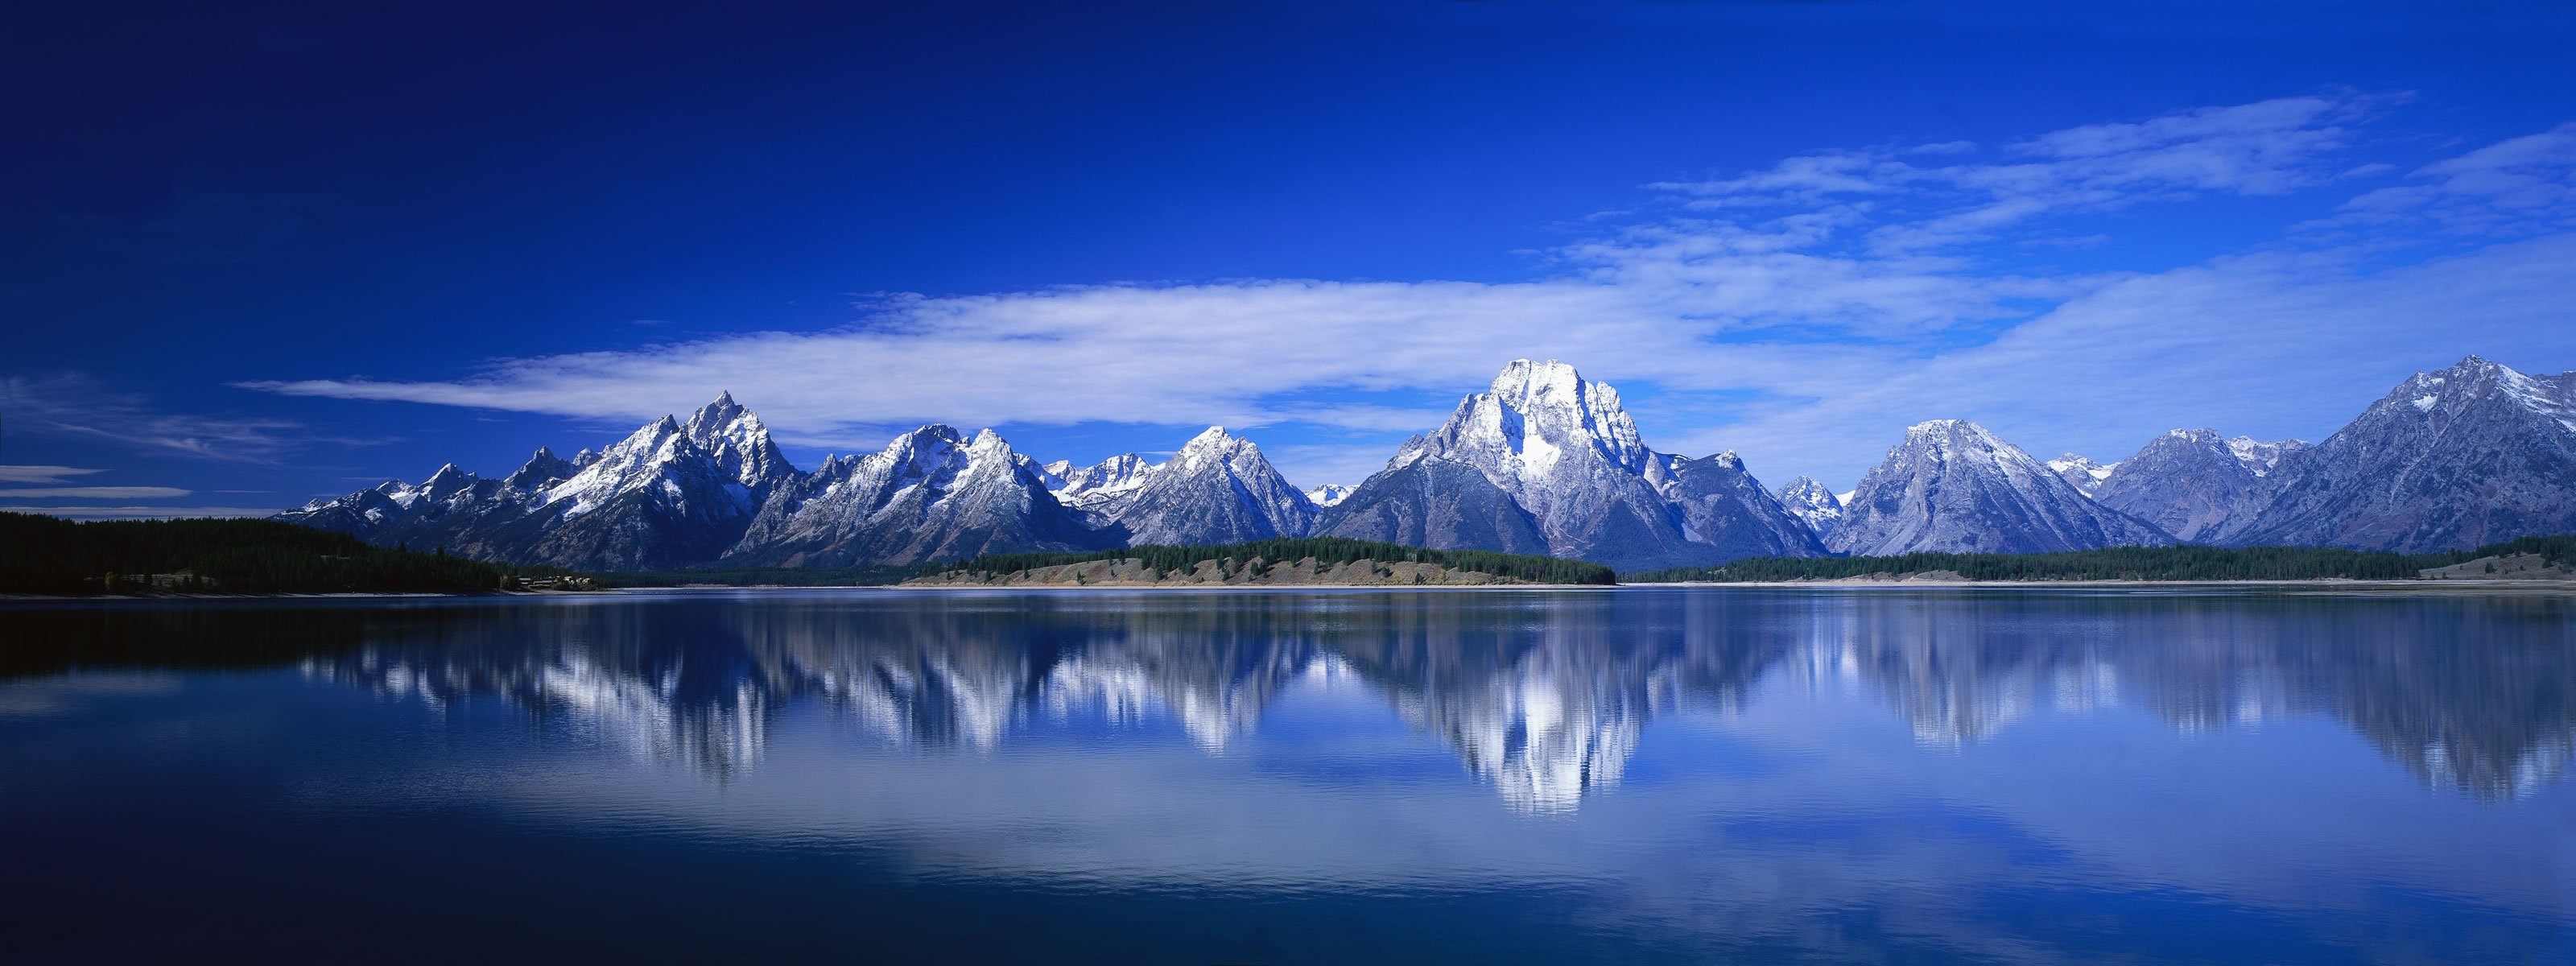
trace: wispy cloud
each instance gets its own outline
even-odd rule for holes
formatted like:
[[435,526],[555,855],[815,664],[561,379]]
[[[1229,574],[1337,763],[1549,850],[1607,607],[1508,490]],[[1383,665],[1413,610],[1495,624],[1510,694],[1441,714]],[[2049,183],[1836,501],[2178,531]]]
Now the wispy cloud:
[[22,465],[18,466],[0,466],[0,482],[10,483],[47,484],[66,483],[73,477],[97,474],[105,470],[43,465]]
[[14,428],[98,439],[143,451],[247,462],[266,462],[307,441],[294,434],[301,424],[273,418],[232,418],[172,412],[156,407],[146,395],[113,391],[85,374],[60,374],[41,377],[10,377],[0,380],[0,412],[5,412]]
[[2476,350],[2538,366],[2572,345],[2549,313],[2576,294],[2564,228],[2570,127],[2417,168],[2411,195],[2362,194],[2351,206],[2467,221],[2470,209],[2512,219],[2518,243],[2450,252],[2445,260],[2393,265],[2314,244],[2219,256],[2178,270],[2069,272],[2031,263],[2031,254],[2082,244],[2097,265],[2117,256],[2118,227],[2080,216],[2200,199],[2329,190],[2373,174],[2354,151],[2359,130],[2387,107],[2389,99],[2327,93],[2058,130],[1984,150],[1966,142],[1811,153],[1756,171],[1649,186],[1667,200],[1549,253],[1550,275],[1520,284],[1259,279],[1200,285],[1101,285],[959,297],[888,296],[867,302],[853,324],[828,331],[742,333],[640,348],[505,360],[448,381],[272,380],[244,385],[281,394],[414,402],[633,421],[691,409],[722,389],[734,389],[792,443],[874,449],[888,427],[937,421],[963,425],[1117,423],[1324,426],[1354,442],[1271,447],[1300,483],[1339,482],[1385,458],[1384,435],[1433,427],[1439,410],[1347,401],[1389,392],[1443,397],[1480,388],[1504,359],[1558,357],[1630,389],[1651,444],[1682,453],[1737,449],[1770,478],[1802,471],[1847,481],[1906,423],[1947,414],[1992,419],[2037,447],[2108,448],[2190,422],[2267,433],[2297,413],[2303,433],[2366,402],[2394,359],[2410,367]]
[[2520,234],[2576,226],[2576,121],[2540,133],[2514,138],[2419,168],[2408,175],[2413,184],[2380,188],[2347,201],[2332,225],[2383,224],[2425,220],[2456,232],[2483,234]]
[[0,498],[31,499],[162,499],[190,496],[194,491],[180,488],[157,486],[93,486],[87,487],[11,488],[0,488]]

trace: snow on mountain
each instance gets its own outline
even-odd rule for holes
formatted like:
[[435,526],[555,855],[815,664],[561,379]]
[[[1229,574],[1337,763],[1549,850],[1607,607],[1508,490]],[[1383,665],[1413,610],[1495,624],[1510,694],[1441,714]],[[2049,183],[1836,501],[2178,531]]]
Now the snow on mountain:
[[[1570,364],[1522,360],[1507,364],[1484,392],[1465,398],[1442,428],[1407,442],[1381,476],[1402,475],[1385,489],[1389,496],[1421,492],[1420,499],[1371,499],[1364,512],[1351,506],[1372,488],[1367,481],[1327,517],[1326,531],[1347,536],[1390,533],[1477,534],[1504,540],[1513,527],[1482,492],[1439,493],[1420,489],[1454,477],[1445,464],[1473,467],[1536,525],[1551,553],[1633,568],[1712,563],[1736,551],[1692,538],[1690,516],[1676,501],[1679,461],[1645,448],[1614,387],[1583,379]],[[1740,493],[1713,464],[1686,497],[1700,505],[1700,520],[1733,541],[1766,530],[1768,517],[1786,517],[1766,492]],[[1467,512],[1462,518],[1394,521],[1384,515],[1399,510],[1420,513]]]
[[1113,516],[1127,530],[1130,543],[1164,545],[1215,544],[1307,535],[1319,509],[1270,465],[1255,444],[1231,435],[1221,427],[1211,427],[1186,443],[1170,461],[1142,476],[1142,481]]
[[970,439],[943,425],[929,425],[894,439],[884,450],[862,456],[838,457],[781,489],[762,509],[724,559],[746,565],[841,566],[962,558],[989,552],[1060,551],[1115,545],[1116,536],[1101,532],[1086,515],[1055,500],[1036,466],[1020,458],[998,434],[984,429]]
[[1824,543],[1835,551],[1855,555],[1886,555],[1920,551],[2014,553],[2052,552],[2122,545],[2165,545],[2173,540],[2149,524],[2095,503],[2045,464],[1975,424],[1960,420],[1936,420],[1914,425],[1878,466],[1868,471],[1846,506],[1841,524]]
[[2322,443],[2282,459],[2270,471],[2278,491],[2257,519],[2229,542],[2244,544],[2326,545],[2411,552],[2466,548],[2521,535],[2576,531],[2576,372],[2534,377],[2474,355],[2447,369],[2411,376]]
[[437,546],[468,556],[596,569],[672,567],[716,561],[817,565],[900,563],[986,552],[1087,549],[1137,542],[1211,542],[1318,533],[1429,546],[1562,554],[1630,569],[1715,563],[1745,555],[1937,550],[2037,551],[2164,541],[2319,544],[2403,550],[2439,549],[2576,528],[2576,375],[2533,376],[2472,356],[2452,368],[2411,377],[2322,444],[2220,437],[2212,430],[2174,430],[2114,465],[2070,454],[2043,464],[1972,424],[1944,419],[1918,425],[1853,492],[1836,495],[1808,477],[1768,493],[1731,453],[1689,460],[1647,449],[1615,391],[1558,362],[1513,361],[1436,430],[1406,442],[1383,470],[1356,486],[1290,487],[1249,442],[1212,428],[1160,466],[1131,453],[1085,467],[1031,460],[988,430],[969,437],[937,424],[899,437],[880,453],[831,458],[810,475],[790,466],[759,419],[725,393],[684,420],[664,416],[606,448],[565,459],[542,447],[507,477],[484,478],[449,464],[416,485],[395,480],[278,515],[382,545]]
[[2284,461],[2313,447],[2305,440],[2289,439],[2274,441],[2257,441],[2245,435],[2227,439],[2226,444],[2232,455],[2256,477],[2266,477]]
[[1328,484],[1304,491],[1309,500],[1319,507],[1329,507],[1339,503],[1348,497],[1355,488],[1353,486],[1334,484]]
[[2087,457],[2072,453],[2067,453],[2045,463],[2047,467],[2087,496],[2095,496],[2103,483],[2112,473],[2118,464],[2101,464]]
[[1786,511],[1804,523],[1821,540],[1838,526],[1843,514],[1843,501],[1818,480],[1804,475],[1792,479],[1775,495]]
[[1067,460],[1048,465],[1057,480],[1049,489],[1060,501],[1077,508],[1114,517],[1126,507],[1159,467],[1133,452],[1112,457],[1092,466],[1075,469]]

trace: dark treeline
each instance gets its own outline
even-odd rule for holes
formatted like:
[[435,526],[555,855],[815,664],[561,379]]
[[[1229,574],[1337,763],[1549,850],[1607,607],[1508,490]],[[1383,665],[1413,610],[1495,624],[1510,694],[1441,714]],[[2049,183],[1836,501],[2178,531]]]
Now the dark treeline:
[[913,577],[946,569],[943,563],[835,568],[719,568],[595,573],[588,576],[602,586],[616,588],[657,588],[693,585],[822,587],[831,586],[873,586],[894,584]]
[[1308,537],[1201,546],[1146,545],[1088,553],[987,554],[938,569],[1004,575],[1035,568],[1093,561],[1135,559],[1161,573],[1188,572],[1203,562],[1233,560],[1238,566],[1257,557],[1268,564],[1292,563],[1309,557],[1326,566],[1364,560],[1423,563],[1542,583],[1607,585],[1615,582],[1615,574],[1608,566],[1559,558],[1475,550],[1437,550],[1334,537]]
[[2148,580],[2201,581],[2351,579],[2418,579],[2420,571],[2490,556],[2533,553],[2560,567],[2576,555],[2576,535],[2527,537],[2470,550],[2417,554],[2296,547],[2122,547],[2049,554],[1982,554],[1920,553],[1886,556],[1803,558],[1753,557],[1710,568],[1677,568],[1624,574],[1621,579],[1632,582],[1750,582],[1822,580],[1946,571],[1971,580]]
[[0,593],[67,595],[156,592],[273,593],[377,592],[486,592],[498,589],[507,576],[552,568],[513,568],[446,555],[371,547],[349,536],[275,521],[246,519],[189,519],[76,522],[48,516],[0,513]]

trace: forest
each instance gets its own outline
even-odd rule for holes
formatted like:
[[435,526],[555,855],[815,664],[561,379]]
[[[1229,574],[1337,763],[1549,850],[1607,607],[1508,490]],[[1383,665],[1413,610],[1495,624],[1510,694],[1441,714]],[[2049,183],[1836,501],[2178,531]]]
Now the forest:
[[193,593],[489,593],[530,574],[560,575],[554,568],[519,568],[450,556],[439,550],[427,553],[372,547],[349,536],[277,521],[250,519],[179,519],[76,522],[49,516],[0,512],[0,593],[78,596],[109,594]]
[[1208,560],[1247,562],[1255,558],[1272,563],[1288,563],[1310,558],[1325,566],[1364,560],[1425,563],[1541,583],[1607,585],[1617,582],[1613,570],[1604,565],[1552,557],[1473,550],[1436,550],[1334,537],[1307,537],[1200,546],[1145,545],[1088,553],[987,554],[938,569],[1002,575],[1034,568],[1092,561],[1135,559],[1160,572],[1187,571]]
[[2030,581],[2083,580],[2230,581],[2348,579],[2387,580],[2418,579],[2420,571],[2492,556],[2532,553],[2561,568],[2576,557],[2576,534],[2526,537],[2469,550],[2415,554],[2304,547],[2121,547],[2048,554],[1984,554],[1920,553],[1886,556],[1832,557],[1755,557],[1706,568],[1676,568],[1621,574],[1622,581],[1634,583],[1712,582],[1761,582],[1844,579],[1948,571],[1970,580]]

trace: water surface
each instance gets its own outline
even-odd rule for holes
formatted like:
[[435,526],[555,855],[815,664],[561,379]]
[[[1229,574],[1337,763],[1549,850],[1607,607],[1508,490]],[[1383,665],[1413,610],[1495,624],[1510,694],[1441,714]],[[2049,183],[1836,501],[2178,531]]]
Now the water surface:
[[308,959],[582,958],[1098,961],[2573,962],[2576,802],[2564,778],[2576,740],[2576,601],[2548,596],[2038,590],[1838,591],[1711,588],[1541,592],[721,592],[466,600],[0,605],[0,834],[12,959],[248,954]]

